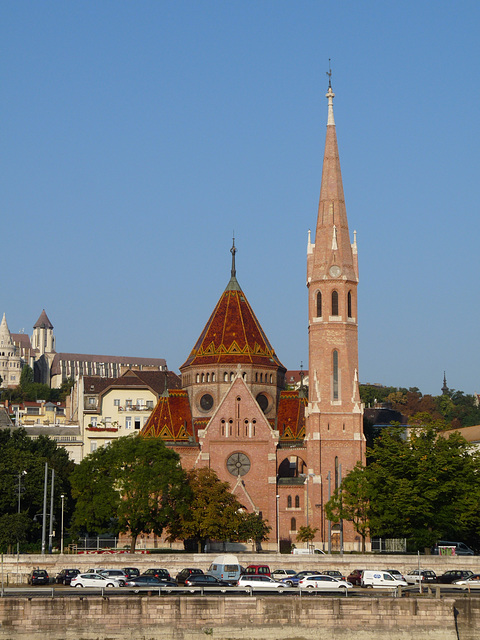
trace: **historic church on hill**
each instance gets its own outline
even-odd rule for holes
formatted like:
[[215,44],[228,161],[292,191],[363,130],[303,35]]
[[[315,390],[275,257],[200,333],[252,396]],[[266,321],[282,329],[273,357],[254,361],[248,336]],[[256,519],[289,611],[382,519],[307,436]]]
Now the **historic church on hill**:
[[315,242],[308,238],[307,255],[307,274],[309,325],[309,382],[308,399],[303,387],[296,391],[285,391],[285,369],[269,341],[236,278],[234,245],[230,279],[191,353],[181,367],[182,389],[165,390],[142,431],[144,435],[159,437],[179,453],[186,468],[207,466],[215,470],[221,480],[228,482],[241,503],[250,510],[261,513],[271,526],[270,545],[273,549],[282,539],[295,543],[299,527],[307,524],[317,529],[314,545],[327,549],[329,537],[334,549],[340,547],[342,535],[345,550],[360,549],[361,540],[348,522],[343,526],[329,524],[324,513],[324,505],[345,474],[359,461],[364,461],[363,411],[359,395],[357,299],[358,269],[356,239],[351,245],[346,213],[333,109],[334,94],[329,83],[327,130]]

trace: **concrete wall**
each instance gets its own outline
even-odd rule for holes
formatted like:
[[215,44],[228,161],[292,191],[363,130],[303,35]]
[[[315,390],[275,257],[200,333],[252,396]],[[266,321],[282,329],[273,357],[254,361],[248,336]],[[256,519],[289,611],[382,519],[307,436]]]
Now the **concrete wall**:
[[[419,598],[352,598],[337,598],[313,596],[241,597],[188,597],[168,596],[122,597],[78,596],[73,597],[0,598],[0,640],[7,640],[91,640],[198,640],[209,636],[218,640],[341,640],[354,637],[358,640],[429,640],[473,640],[479,637],[480,600],[466,600]],[[459,637],[455,630],[454,607],[458,610]]]

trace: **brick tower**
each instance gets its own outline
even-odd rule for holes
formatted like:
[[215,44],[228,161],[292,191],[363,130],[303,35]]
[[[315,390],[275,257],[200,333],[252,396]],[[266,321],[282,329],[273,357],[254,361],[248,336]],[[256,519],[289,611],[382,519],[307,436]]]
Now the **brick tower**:
[[[319,529],[317,536],[327,543],[329,527],[322,509],[329,497],[329,478],[332,493],[341,480],[356,463],[365,459],[365,442],[363,434],[363,411],[359,396],[358,377],[358,337],[357,304],[358,265],[356,240],[350,242],[333,111],[334,94],[329,81],[327,129],[315,242],[311,242],[309,231],[307,254],[307,281],[309,304],[309,400],[307,412],[308,482],[310,482],[310,504],[306,507],[312,515],[310,523]],[[339,524],[331,528],[333,547],[339,547],[343,535],[346,550],[357,548],[355,531],[345,523],[341,534]]]

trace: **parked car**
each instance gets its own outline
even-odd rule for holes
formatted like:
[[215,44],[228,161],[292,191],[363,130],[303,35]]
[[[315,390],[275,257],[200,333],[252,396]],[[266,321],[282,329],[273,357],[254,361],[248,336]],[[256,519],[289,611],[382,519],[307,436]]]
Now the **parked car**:
[[437,582],[444,584],[451,584],[456,581],[466,579],[473,575],[473,572],[469,570],[449,570],[437,578]]
[[249,575],[265,575],[271,577],[270,567],[267,565],[259,565],[253,564],[255,565],[248,565],[245,570],[242,574]]
[[255,590],[276,590],[281,593],[287,586],[281,582],[277,581],[270,577],[265,575],[241,575],[237,583],[237,587],[249,587]]
[[236,584],[240,576],[244,570],[240,565],[237,557],[232,554],[225,554],[215,557],[208,570],[208,573],[216,577],[220,580],[224,580],[228,581],[232,584]]
[[183,568],[177,575],[175,579],[178,584],[184,584],[186,579],[193,575],[197,575],[204,574],[203,570],[198,568]]
[[404,581],[405,579],[403,575],[399,570],[395,569],[388,569],[384,571],[386,571],[392,575],[396,580]]
[[56,575],[56,583],[58,584],[69,585],[72,578],[80,573],[80,569],[63,569]]
[[276,569],[271,573],[271,577],[275,580],[280,581],[283,579],[296,575],[296,571],[292,569]]
[[79,574],[71,579],[70,586],[73,587],[120,587],[118,580],[116,578],[110,577],[96,573],[91,572],[89,573]]
[[163,568],[148,568],[142,575],[148,576],[152,576],[165,580],[171,580],[171,577],[168,570]]
[[341,579],[341,580],[331,576],[323,574],[318,574],[305,577],[299,581],[298,586],[301,589],[315,589],[321,591],[337,591],[342,590],[346,591],[353,587],[352,583],[345,581],[347,580]]
[[354,569],[347,577],[347,581],[351,583],[355,586],[359,586],[361,583],[361,579],[363,571],[363,570]]
[[420,570],[416,569],[411,571],[404,576],[405,581],[409,584],[430,583],[437,583],[437,576],[433,570]]
[[290,576],[280,581],[288,587],[296,587],[301,579],[309,575],[318,575],[320,571],[316,570],[305,570],[300,572],[299,572],[292,576]]
[[459,555],[470,556],[474,556],[474,551],[463,542],[447,541],[443,541],[441,540],[436,543],[432,549],[432,554],[437,555],[453,555],[457,556]]
[[49,584],[49,576],[46,570],[35,569],[30,572],[28,579],[28,584],[33,585],[42,585]]
[[168,591],[169,588],[177,587],[178,585],[175,581],[171,580],[162,580],[153,576],[140,575],[142,576],[133,577],[125,582],[125,588],[129,588],[135,593],[139,593],[141,589],[155,588],[160,589],[164,589]]
[[100,576],[101,575],[108,577],[111,577],[117,580],[119,584],[119,586],[124,586],[125,583],[128,578],[128,577],[123,570],[115,569],[109,569],[101,572]]
[[480,574],[473,574],[467,578],[455,581],[453,585],[461,587],[463,589],[469,589],[473,588],[476,589],[480,588]]
[[86,570],[85,573],[95,573],[100,574],[108,569],[105,568],[90,568]]
[[185,579],[184,583],[186,587],[197,587],[201,586],[214,587],[224,587],[231,586],[231,582],[222,580],[220,580],[214,576],[207,574],[195,574]]
[[140,576],[140,570],[137,568],[130,567],[126,567],[121,570],[126,574],[127,578],[132,578]]
[[327,575],[331,577],[333,577],[340,580],[345,580],[344,576],[342,575],[340,571],[336,570],[323,570],[318,572],[318,574],[323,575]]

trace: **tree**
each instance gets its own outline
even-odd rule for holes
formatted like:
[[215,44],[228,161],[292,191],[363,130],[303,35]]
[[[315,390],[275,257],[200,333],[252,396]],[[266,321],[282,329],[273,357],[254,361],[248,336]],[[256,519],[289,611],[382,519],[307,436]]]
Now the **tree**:
[[307,547],[313,540],[318,530],[317,528],[313,528],[309,525],[307,526],[300,526],[296,536],[297,541],[307,543]]
[[329,501],[325,505],[326,514],[329,520],[335,523],[344,520],[352,522],[355,529],[360,535],[362,539],[362,551],[365,552],[366,544],[366,538],[369,534],[370,528],[369,513],[370,503],[369,490],[370,488],[366,469],[360,462],[352,469],[342,482],[341,487],[337,488]]
[[238,533],[238,541],[252,541],[253,551],[259,551],[261,547],[261,542],[265,541],[268,539],[271,528],[261,515],[253,512],[241,512],[240,523]]
[[72,476],[73,495],[77,500],[72,527],[90,532],[105,532],[113,530],[131,534],[131,552],[135,551],[137,537],[142,533],[154,533],[160,536],[171,521],[186,510],[190,495],[185,473],[181,466],[178,454],[167,448],[160,438],[141,437],[135,434],[114,440],[111,444],[96,451],[81,462]]
[[242,512],[244,507],[231,492],[229,484],[221,481],[213,470],[207,468],[193,469],[187,473],[188,484],[192,493],[192,498],[187,511],[183,513],[179,513],[177,518],[171,522],[168,528],[168,540],[173,541],[179,539],[192,539],[196,542],[199,553],[203,550],[208,539],[224,541],[230,539],[239,539],[242,523]]
[[32,368],[28,365],[24,365],[21,371],[20,380],[19,384],[21,388],[25,390],[29,385],[34,383],[34,372]]

